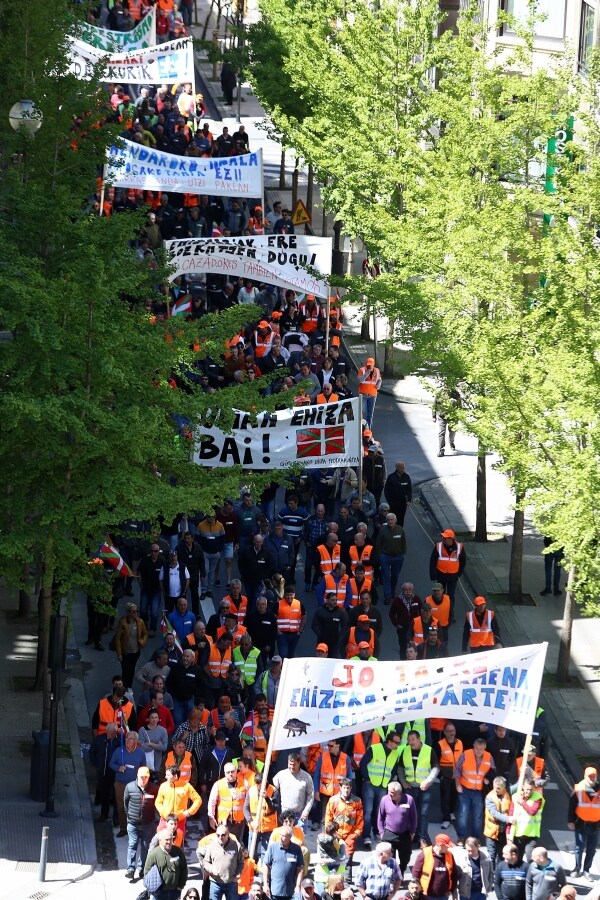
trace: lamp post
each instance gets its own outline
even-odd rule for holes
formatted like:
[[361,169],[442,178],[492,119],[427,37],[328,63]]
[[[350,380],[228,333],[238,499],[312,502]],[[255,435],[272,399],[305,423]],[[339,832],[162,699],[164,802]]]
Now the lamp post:
[[9,112],[9,121],[12,128],[16,131],[24,128],[31,138],[32,138],[42,125],[42,114],[36,107],[33,101],[25,99],[16,102],[11,108]]

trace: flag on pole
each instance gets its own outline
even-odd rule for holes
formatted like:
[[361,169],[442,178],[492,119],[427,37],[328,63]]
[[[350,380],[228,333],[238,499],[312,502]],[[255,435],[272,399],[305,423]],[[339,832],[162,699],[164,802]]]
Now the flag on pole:
[[133,577],[136,575],[125,562],[117,549],[112,545],[105,542],[101,546],[98,552],[98,556],[109,563],[116,571],[119,577]]
[[171,316],[183,316],[188,315],[191,311],[191,299],[190,295],[186,293],[178,297],[173,303],[171,311]]
[[183,649],[181,644],[177,636],[171,623],[168,619],[165,612],[163,612],[161,622],[161,632],[164,638],[167,633],[173,634],[175,638],[175,645],[178,650],[183,654]]

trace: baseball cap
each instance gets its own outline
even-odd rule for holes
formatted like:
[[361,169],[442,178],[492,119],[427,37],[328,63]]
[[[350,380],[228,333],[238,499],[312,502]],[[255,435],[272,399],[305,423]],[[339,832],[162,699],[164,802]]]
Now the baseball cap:
[[276,655],[272,657],[270,661],[270,665],[282,663],[282,658],[278,655]]
[[473,602],[475,606],[479,606],[487,604],[486,603],[486,598],[483,596],[476,596]]
[[590,766],[585,768],[584,772],[584,776],[592,776],[597,777],[597,769],[594,767]]
[[358,621],[361,622],[367,622],[369,621],[369,617],[367,615],[363,614],[362,614],[358,616]]
[[264,328],[268,329],[270,327],[268,322],[265,320],[261,320],[258,325],[259,330],[260,329]]
[[434,843],[443,846],[449,847],[454,846],[453,843],[448,835],[440,833],[440,834],[436,835],[434,839]]
[[328,652],[328,645],[324,643],[321,643],[317,644],[316,649],[318,651]]
[[374,365],[375,363],[375,362],[374,358],[370,357],[366,359],[366,364],[369,365]]
[[443,590],[443,585],[439,582],[433,582],[431,586],[432,591],[433,590]]
[[358,649],[369,649],[369,643],[365,641],[362,641],[358,643]]
[[304,878],[301,883],[301,887],[314,886],[314,881],[310,878]]
[[141,766],[138,770],[138,774],[146,775],[150,776],[150,770],[149,768],[145,766]]
[[440,533],[442,537],[447,538],[455,538],[455,532],[451,529],[446,529]]
[[215,734],[215,739],[220,740],[226,740],[227,736],[225,731],[222,729],[218,729]]

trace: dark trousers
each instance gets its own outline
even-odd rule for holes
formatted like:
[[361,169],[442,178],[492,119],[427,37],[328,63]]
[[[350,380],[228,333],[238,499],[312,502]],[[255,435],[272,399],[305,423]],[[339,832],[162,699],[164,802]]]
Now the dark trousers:
[[404,526],[404,521],[407,509],[407,498],[403,497],[390,503],[390,511],[396,515],[398,522],[399,526]]
[[553,588],[559,591],[562,571],[560,564],[564,557],[564,550],[558,550],[558,551],[544,555],[545,579],[545,589],[549,591]]
[[507,842],[506,833],[501,831],[497,839],[493,839],[489,837],[486,837],[486,849],[493,869],[495,869],[498,859],[502,857],[502,851]]
[[440,779],[440,794],[442,814],[442,821],[450,821],[452,814],[455,814],[457,805],[458,795],[454,778],[441,776]]
[[98,772],[97,777],[95,799],[95,803],[100,806],[100,814],[102,818],[108,818],[111,804],[113,808],[113,817],[115,820],[117,816],[116,809],[116,801],[114,791],[114,770],[109,770],[104,774]]
[[390,843],[393,851],[393,855],[398,854],[399,866],[402,875],[409,864],[411,855],[412,845],[410,832],[405,832],[398,834],[386,830],[382,836],[382,841],[386,841]]
[[123,654],[121,662],[122,677],[126,688],[132,687],[135,670],[140,654],[139,650],[135,653],[127,653]]

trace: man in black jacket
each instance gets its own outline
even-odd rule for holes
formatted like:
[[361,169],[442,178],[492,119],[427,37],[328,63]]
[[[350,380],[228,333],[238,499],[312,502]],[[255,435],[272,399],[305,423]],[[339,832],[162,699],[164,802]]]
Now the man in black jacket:
[[179,563],[187,568],[190,576],[189,581],[191,596],[192,613],[198,618],[200,612],[199,602],[200,588],[200,578],[206,577],[206,571],[204,555],[203,551],[199,544],[194,542],[192,532],[186,531],[182,542],[180,542],[177,548],[178,558]]
[[215,742],[214,746],[204,751],[198,767],[198,788],[202,795],[205,808],[207,804],[207,799],[215,782],[224,777],[224,764],[234,762],[234,754],[232,750],[227,744],[225,731],[218,729],[215,735]]
[[124,793],[124,804],[127,817],[127,826],[128,840],[126,877],[134,878],[136,854],[139,846],[138,869],[141,877],[152,838],[155,830],[155,800],[158,790],[158,785],[150,784],[150,771],[147,767],[143,766],[138,769],[136,780],[127,784]]
[[386,480],[384,489],[386,498],[392,512],[396,515],[399,525],[403,527],[408,503],[412,503],[412,484],[410,476],[405,472],[405,463],[399,460],[395,466],[395,471],[388,476]]
[[272,577],[275,572],[275,566],[272,554],[264,546],[264,537],[258,533],[252,536],[251,545],[240,551],[238,563],[241,576],[244,583],[249,600],[254,600],[261,584]]
[[253,645],[261,651],[261,661],[264,668],[268,660],[274,653],[277,645],[277,611],[270,607],[266,597],[262,596],[257,598],[255,609],[248,613],[245,620],[245,626],[252,640]]
[[318,643],[325,643],[328,648],[328,654],[330,658],[340,658],[340,641],[348,626],[348,617],[345,609],[338,607],[335,592],[326,593],[324,606],[318,606],[313,616],[311,627],[314,632]]
[[113,824],[118,825],[118,818],[115,804],[114,789],[114,780],[115,774],[109,765],[113,752],[119,745],[119,741],[116,724],[109,722],[106,726],[106,731],[96,736],[90,748],[89,755],[89,761],[96,769],[97,775],[95,799],[95,805],[100,805],[101,809],[98,821],[107,821],[109,813],[109,806],[113,804]]
[[195,652],[191,649],[185,649],[181,661],[172,668],[168,678],[168,688],[173,698],[173,716],[176,726],[186,721],[197,699],[203,694],[202,671],[195,663]]

